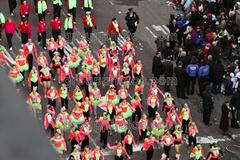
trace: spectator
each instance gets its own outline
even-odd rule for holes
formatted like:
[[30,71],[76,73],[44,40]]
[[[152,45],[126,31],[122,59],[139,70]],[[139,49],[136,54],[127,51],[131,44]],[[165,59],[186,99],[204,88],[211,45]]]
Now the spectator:
[[235,117],[235,111],[237,111],[237,123],[239,123],[240,117],[240,88],[238,88],[236,93],[234,94],[233,95],[231,98],[230,102],[231,106],[235,108],[234,115],[234,119]]
[[209,29],[207,29],[207,33],[205,37],[205,44],[210,43],[211,43],[211,40],[213,36],[213,32]]
[[185,70],[187,67],[190,63],[191,57],[187,55],[185,51],[182,52],[182,56],[181,60],[183,64],[182,66]]
[[163,54],[163,61],[165,61],[169,55],[172,59],[173,54],[172,50],[171,50],[169,41],[166,41],[165,45],[162,52]]
[[201,46],[202,42],[203,34],[203,32],[200,26],[198,26],[197,28],[196,37],[195,35],[196,39],[196,44],[197,46]]
[[222,80],[223,76],[225,72],[224,67],[222,64],[222,62],[223,61],[219,60],[218,59],[217,64],[215,64],[212,68],[211,73],[211,77],[213,84],[213,92],[216,96],[217,93],[220,93]]
[[205,61],[202,61],[201,64],[202,65],[199,69],[198,75],[199,89],[199,96],[201,96],[204,88],[203,89],[203,84],[207,81],[207,77],[208,77],[210,71],[210,67],[207,65]]
[[132,42],[134,34],[136,31],[137,27],[139,23],[139,17],[136,12],[133,11],[133,8],[129,8],[128,11],[130,11],[126,13],[125,20],[127,21],[126,25],[127,24],[128,29],[130,33],[130,38]]
[[156,54],[153,59],[152,68],[152,73],[154,76],[154,78],[159,79],[161,74],[163,74],[162,65],[161,56],[160,58],[161,52],[159,51],[157,51]]
[[171,60],[171,58],[172,57],[168,56],[166,61],[164,62],[163,62],[162,66],[165,77],[166,82],[165,83],[165,92],[170,92],[170,88],[169,88],[171,83],[172,83],[173,68],[173,64]]
[[227,96],[232,95],[232,90],[233,82],[231,80],[230,76],[227,76],[226,79],[227,84],[226,85],[222,93],[223,98],[224,97]]
[[195,40],[192,39],[190,34],[188,34],[187,39],[185,43],[185,50],[188,55],[189,53],[190,52],[195,50],[195,44],[196,46]]
[[219,128],[223,131],[222,135],[226,135],[231,136],[230,132],[231,122],[231,110],[235,110],[235,108],[230,106],[229,104],[231,103],[229,101],[225,101],[225,103],[221,106],[222,110],[222,112]]
[[194,89],[196,81],[196,79],[199,69],[198,65],[196,65],[196,62],[193,58],[190,63],[187,67],[186,70],[187,75],[188,73],[187,84],[187,95],[189,95],[190,93],[190,85],[191,83],[191,95],[195,94],[194,93]]
[[183,47],[181,46],[180,45],[178,51],[175,52],[175,62],[177,63],[182,57]]
[[206,89],[207,90],[202,93],[203,103],[203,121],[205,124],[206,125],[210,126],[213,124],[209,123],[212,109],[213,109],[214,99],[213,101],[213,96],[211,94],[211,87],[209,86],[207,86]]
[[218,46],[222,45],[221,44],[221,41],[216,32],[213,32],[212,38],[211,41],[211,45],[214,45],[212,44],[214,40],[215,41],[216,41]]
[[188,29],[190,36],[191,34],[191,39],[195,41],[196,41],[196,32],[192,27],[191,25]]
[[209,52],[212,56],[213,57],[213,61],[216,62],[218,60],[219,60],[220,47],[218,46],[217,45],[217,41],[213,41],[212,45],[213,44],[211,47],[210,45]]
[[170,47],[172,51],[174,51],[176,42],[177,42],[177,37],[178,39],[177,34],[178,36],[179,28],[177,22],[174,18],[172,21],[173,22],[169,24],[170,36],[169,35]]

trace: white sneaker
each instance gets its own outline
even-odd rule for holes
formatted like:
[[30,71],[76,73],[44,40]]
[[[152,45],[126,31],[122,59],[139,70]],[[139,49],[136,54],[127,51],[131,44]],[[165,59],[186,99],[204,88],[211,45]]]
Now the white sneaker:
[[239,123],[239,121],[236,122]]
[[13,12],[12,14],[11,12],[11,16],[14,16]]
[[44,50],[48,49],[46,48],[48,47],[44,47]]
[[25,45],[21,44],[21,48],[22,47]]
[[37,43],[40,45],[40,42]]
[[10,50],[12,50],[12,47],[10,47]]
[[76,24],[76,22],[73,23]]

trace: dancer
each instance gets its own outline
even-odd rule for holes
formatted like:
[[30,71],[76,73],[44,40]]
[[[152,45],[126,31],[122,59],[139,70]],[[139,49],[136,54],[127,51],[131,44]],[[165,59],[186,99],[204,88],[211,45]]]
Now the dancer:
[[62,83],[66,84],[66,86],[69,90],[71,78],[74,79],[71,69],[70,65],[68,63],[69,60],[65,58],[63,58],[63,66],[59,66],[61,67],[61,79]]
[[174,108],[175,107],[178,112],[178,109],[177,109],[173,98],[172,98],[170,93],[168,92],[165,93],[165,98],[163,102],[163,107],[162,112],[163,110],[166,114],[165,116],[165,120],[166,120],[169,114],[170,109]]
[[90,121],[91,120],[90,116],[90,112],[92,115],[92,111],[91,102],[90,102],[88,97],[85,97],[85,99],[81,105],[83,110],[83,113],[84,117]]
[[125,42],[123,46],[122,52],[122,56],[123,55],[126,57],[127,56],[129,51],[130,51],[132,56],[132,54],[136,55],[135,54],[132,44],[131,39],[128,37],[127,37]]
[[[211,148],[210,149],[207,157],[205,158],[208,160],[218,160],[219,158],[219,153],[221,153],[221,157],[220,157],[221,159],[224,155],[222,150],[220,149],[222,148],[219,148],[216,140],[214,140],[214,141]],[[203,156],[204,158],[204,155]]]
[[171,146],[174,142],[173,138],[168,129],[166,130],[165,131],[164,135],[161,140],[161,141],[164,145],[164,151],[167,156],[167,160],[170,160],[169,155],[169,151],[170,153]]
[[50,136],[53,137],[54,135],[54,131],[55,127],[54,122],[55,111],[53,107],[53,106],[48,105],[47,108],[47,112],[44,117],[44,124],[47,136],[49,137],[47,138],[51,138],[47,135],[49,135],[50,132]]
[[126,88],[125,89],[124,85],[121,85],[120,90],[119,88],[118,94],[121,100],[121,102],[124,97],[126,97],[124,98],[128,97],[128,92]]
[[[6,65],[7,63],[7,62],[5,58],[3,50],[1,44],[0,46],[0,65],[3,65],[1,64]],[[0,16],[0,20],[1,22],[1,18]],[[1,12],[0,15],[1,17]],[[0,25],[1,25],[1,24],[0,23]],[[1,39],[1,38],[0,37],[0,39]]]
[[142,98],[144,86],[143,81],[139,80],[138,82],[139,83],[135,85],[134,91],[134,95],[140,96],[140,98]]
[[177,126],[177,120],[178,122],[181,126],[181,121],[180,121],[175,109],[176,108],[171,108],[173,109],[170,109],[168,117],[166,123],[166,127],[167,127],[169,123],[169,129],[171,132],[172,134],[174,132],[175,128],[176,124]]
[[90,121],[86,120],[83,125],[82,125],[80,129],[81,137],[81,150],[83,151],[85,146],[88,146],[89,144],[90,136],[90,132],[92,132],[92,127],[90,125]]
[[75,125],[70,131],[69,138],[68,139],[68,143],[70,140],[71,144],[71,152],[73,152],[75,147],[74,146],[79,144],[80,142],[80,134],[79,130]]
[[81,154],[79,145],[74,145],[74,149],[72,153],[70,154],[69,159],[69,160],[73,160],[71,159],[76,160],[80,160],[81,158]]
[[83,113],[83,111],[81,107],[81,103],[79,101],[75,106],[75,108],[73,109],[71,114],[70,117],[72,123],[75,127],[82,124],[83,123],[85,119]]
[[183,128],[183,140],[186,140],[186,137],[189,137],[187,136],[189,131],[189,127],[188,125],[191,120],[192,122],[191,111],[190,113],[190,108],[188,108],[188,104],[186,102],[183,106],[183,108],[179,117]]
[[33,87],[33,91],[30,93],[26,102],[29,106],[29,108],[33,114],[33,115],[36,119],[36,109],[38,109],[40,107],[41,103],[41,97],[39,93],[37,91],[37,87]]
[[94,58],[91,51],[88,51],[86,56],[84,58],[84,63],[81,65],[85,64],[83,65],[86,65],[86,69],[89,74],[91,74],[91,72],[90,72],[93,65],[94,59]]
[[155,137],[154,138],[149,130],[146,135],[146,137],[144,141],[144,143],[141,149],[140,154],[142,151],[144,147],[145,149],[145,153],[147,156],[147,160],[151,160],[153,156],[154,148],[154,142],[159,143],[159,140],[156,140]]
[[39,55],[37,59],[38,69],[39,73],[42,68],[43,64],[47,64],[47,60],[45,56],[44,57],[43,52],[39,52]]
[[101,122],[99,123],[101,123],[100,132],[100,141],[101,147],[103,142],[103,148],[106,149],[107,145],[108,133],[110,129],[110,121],[111,121],[110,117],[107,112],[104,112],[103,115],[103,117],[100,117],[99,120],[94,121],[97,123]]
[[76,85],[75,90],[73,92],[73,99],[75,104],[79,102],[81,102],[82,103],[84,99],[85,95],[84,96],[84,91],[80,89],[78,85]]
[[20,48],[19,53],[16,58],[15,61],[18,66],[23,77],[22,84],[24,87],[25,85],[24,80],[24,76],[25,70],[26,72],[29,68],[29,67],[26,57],[23,53],[23,50],[21,49]]
[[25,56],[26,56],[29,66],[29,71],[33,70],[32,69],[32,65],[34,56],[34,51],[37,58],[37,51],[34,43],[32,43],[32,39],[28,39],[28,41],[23,47],[23,51]]
[[188,144],[187,151],[188,155],[190,152],[189,151],[189,146],[190,148],[193,142],[193,147],[197,146],[196,145],[196,135],[198,132],[197,126],[196,126],[195,122],[190,121],[189,124],[189,133]]
[[72,125],[70,117],[68,113],[66,112],[66,108],[64,107],[62,107],[59,114],[58,115],[56,119],[56,122],[55,127],[61,130],[61,135],[63,136],[65,130],[68,130]]
[[123,96],[122,101],[119,105],[118,109],[122,110],[123,115],[126,120],[129,118],[127,117],[131,117],[133,112],[135,111],[133,107],[126,101],[126,97],[124,97]]
[[57,49],[58,47],[56,42],[55,42],[53,37],[51,37],[48,44],[48,48],[50,60],[52,60],[54,55],[54,52],[58,50]]
[[152,91],[153,91],[156,96],[158,96],[158,93],[160,93],[164,99],[165,97],[162,91],[158,88],[156,82],[155,84],[151,78],[151,82],[149,94],[150,95]]
[[64,52],[65,42],[60,34],[59,36],[58,34],[58,38],[56,42],[58,47],[58,51],[60,54],[61,59],[65,56]]
[[23,0],[21,5],[20,6],[20,10],[19,8],[20,12],[20,16],[23,21],[24,18],[28,18],[30,13],[30,8],[28,4],[27,5],[26,0]]
[[130,76],[132,79],[132,68],[135,66],[134,61],[134,57],[132,55],[131,51],[128,51],[128,55],[126,57],[125,55],[124,62],[126,62],[127,63],[130,70]]
[[117,90],[117,86],[119,82],[120,74],[120,68],[117,68],[117,63],[114,63],[114,67],[110,70],[109,79],[112,85],[113,84],[115,88],[115,90]]
[[54,110],[56,107],[56,100],[58,97],[59,96],[57,91],[55,87],[53,86],[51,86],[51,87],[47,93],[48,103],[49,105],[53,106]]
[[124,87],[124,88],[129,89],[130,74],[130,70],[128,66],[127,62],[125,62],[123,63],[122,76],[122,80]]
[[18,93],[20,89],[18,87],[18,83],[20,83],[23,79],[23,77],[21,73],[19,67],[18,69],[17,65],[15,61],[12,65],[12,66],[9,72],[9,77],[13,84],[15,84],[15,86],[16,86]]
[[181,127],[182,126],[178,125],[175,127],[176,129],[173,133],[174,143],[174,147],[176,152],[176,156],[179,155],[180,155],[181,144],[183,143],[182,138],[183,130],[182,132]]
[[119,56],[118,58],[116,51],[114,51],[113,54],[113,56],[109,58],[109,70],[113,70],[111,69],[114,68],[114,65],[117,64],[117,68],[121,69],[120,68]]
[[[156,139],[160,141],[162,136],[163,135],[165,130],[165,126],[163,121],[158,112],[155,113],[155,118],[152,123],[151,125],[152,129],[152,136],[153,134],[156,138]],[[160,143],[158,143],[158,149],[160,149]]]
[[204,153],[200,143],[197,143],[197,144],[193,149],[191,154],[194,154],[196,159],[197,160],[201,160],[202,157],[204,160],[205,160]]
[[90,160],[91,158],[92,151],[90,150],[89,149],[87,145],[84,149],[84,153],[82,150],[82,159],[85,160]]
[[141,102],[141,98],[138,96],[134,95],[132,100],[131,101],[132,107],[134,110],[133,114],[132,115],[132,122],[136,121],[135,120],[135,116],[139,117],[138,118],[138,122],[141,118],[141,112],[143,109]]
[[54,137],[53,137],[49,140],[51,141],[54,148],[57,153],[61,155],[63,154],[63,151],[67,151],[66,145],[63,135],[61,135],[61,133],[60,129],[57,129]]
[[108,52],[107,48],[105,44],[102,44],[100,48],[97,52],[98,53],[96,53],[98,57],[102,54],[100,53],[102,53],[107,56],[109,57],[107,58],[111,58],[109,56],[109,50]]
[[93,107],[94,111],[94,116],[96,120],[97,118],[97,109],[99,106],[99,105],[102,101],[102,99],[100,91],[97,87],[97,85],[94,81],[93,86],[93,88],[91,92],[90,93],[90,101]]
[[107,145],[109,149],[114,149],[115,151],[115,159],[113,160],[123,160],[123,155],[122,155],[124,151],[125,155],[129,158],[127,159],[130,159],[130,157],[126,151],[124,147],[123,147],[121,142],[118,142],[117,146],[110,146],[109,142]]
[[53,71],[54,69],[53,76],[53,80],[55,83],[55,77],[57,72],[58,84],[60,85],[61,84],[60,79],[61,81],[60,76],[60,72],[61,60],[60,53],[56,51],[54,52],[54,56],[52,60],[52,65],[50,66],[53,66]]
[[47,2],[44,0],[40,0],[36,3],[35,8],[35,13],[38,14],[38,18],[41,19],[42,16],[45,20],[46,16],[46,11],[49,15],[50,11],[49,13],[49,8]]
[[144,138],[145,139],[147,131],[148,131],[148,120],[146,114],[144,114],[138,123],[138,127],[139,137],[139,141],[138,139],[137,143],[138,145],[140,140],[141,142]]
[[86,72],[86,67],[84,66],[82,66],[82,72],[79,72],[79,82],[82,89],[83,90],[85,90],[85,95],[88,96],[89,96],[89,93],[88,84],[90,81],[90,77],[87,71]]
[[98,56],[99,60],[98,58],[99,62],[100,70],[100,76],[102,84],[102,87],[106,86],[105,85],[103,79],[104,76],[105,78],[105,72],[107,67],[108,61],[107,55],[105,54],[103,53],[105,52],[101,52],[99,58]]
[[35,66],[34,65],[29,75],[28,81],[29,83],[29,87],[31,87],[31,92],[33,89],[33,87],[37,87],[38,90],[38,84],[41,83],[41,78],[40,80],[39,72],[37,71]]
[[99,81],[100,83],[99,77],[100,71],[100,67],[97,61],[94,60],[93,65],[91,69],[92,77],[92,82],[94,83],[95,81],[96,85]]
[[159,102],[158,98],[152,90],[151,95],[149,95],[147,101],[148,107],[148,111],[149,115],[148,118],[152,118],[154,121],[154,116],[157,110],[158,107],[159,109]]
[[52,28],[52,35],[54,39],[54,41],[57,41],[59,35],[61,35],[61,29],[62,23],[60,19],[59,20],[59,15],[58,14],[54,14],[53,21],[52,19],[50,25]]
[[53,74],[51,70],[50,71],[50,67],[49,69],[46,64],[43,64],[43,66],[41,70],[40,71],[40,77],[42,78],[41,81],[43,85],[44,97],[44,98],[48,97],[46,95],[47,89],[49,89],[51,85],[51,80],[50,82],[51,76],[51,74],[53,78]]
[[68,108],[68,100],[70,100],[69,92],[67,88],[66,89],[66,84],[62,84],[62,86],[59,91],[59,102],[60,102],[62,107],[65,106],[67,111]]
[[136,148],[136,144],[132,133],[130,130],[128,130],[126,135],[123,141],[123,147],[127,150],[125,151],[129,154],[127,155],[132,155],[133,153],[133,145],[134,143],[134,148]]
[[115,42],[114,41],[110,41],[110,46],[108,52],[109,53],[108,56],[109,58],[112,57],[114,52],[116,52],[118,57],[119,53],[119,51],[117,46]]
[[74,47],[72,49],[72,54],[71,52],[69,59],[68,57],[69,61],[69,65],[70,67],[75,69],[75,76],[78,77],[78,67],[80,64],[81,58],[78,56],[77,49],[78,48]]
[[81,57],[82,57],[82,60],[84,58],[89,50],[89,46],[88,42],[87,42],[85,37],[83,36],[81,36],[81,40],[79,43],[78,55]]
[[53,0],[53,14],[55,14],[59,15],[59,19],[61,14],[62,1],[60,0]]
[[104,160],[104,155],[101,150],[99,146],[96,146],[96,147],[93,151],[91,155],[91,156],[93,159],[94,160],[100,160],[101,157],[102,159],[103,160]]
[[120,100],[120,97],[116,94],[116,90],[114,89],[114,85],[111,84],[109,87],[109,89],[106,93],[105,98],[106,98],[106,102],[108,102],[109,99],[113,101],[111,102],[115,105],[118,105]]
[[136,60],[136,62],[133,68],[132,69],[132,79],[134,79],[134,77],[137,81],[140,80],[143,76],[143,68],[142,70],[143,67],[141,63],[141,60]]

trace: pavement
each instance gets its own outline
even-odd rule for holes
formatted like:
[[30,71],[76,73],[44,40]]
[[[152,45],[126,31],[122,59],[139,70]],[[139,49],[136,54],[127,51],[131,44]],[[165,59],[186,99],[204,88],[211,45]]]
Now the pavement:
[[[153,76],[151,73],[152,59],[155,54],[156,48],[154,41],[160,35],[168,36],[169,31],[166,26],[169,20],[170,14],[178,14],[179,12],[175,11],[162,0],[99,0],[93,2],[94,6],[92,13],[97,25],[97,29],[93,31],[90,47],[94,57],[97,58],[96,53],[103,43],[109,46],[109,41],[107,38],[107,30],[112,18],[116,17],[121,26],[124,31],[123,36],[120,36],[118,46],[121,50],[126,37],[127,37],[127,28],[124,18],[128,8],[132,7],[138,14],[140,18],[140,23],[138,27],[133,45],[136,53],[135,60],[138,59],[142,60],[143,68],[143,73],[146,80],[143,98],[143,112],[147,113],[147,98],[150,86],[150,80]],[[202,106],[202,100],[198,95],[198,86],[196,83],[195,88],[195,95],[190,95],[187,100],[178,99],[176,95],[175,86],[170,87],[171,92],[176,104],[180,110],[184,103],[188,103],[192,116],[198,127],[199,131],[197,141],[202,144],[205,156],[207,156],[209,148],[209,142],[213,139],[217,139],[225,155],[222,159],[231,160],[235,160],[240,159],[240,149],[238,148],[240,143],[240,137],[239,130],[233,128],[231,131],[233,138],[222,136],[222,133],[218,126],[220,121],[221,113],[221,106],[225,100],[230,100],[230,97],[223,97],[220,95],[214,95],[215,104],[211,119],[212,126],[207,126],[202,123],[202,114],[201,110]],[[1,44],[4,48],[5,57],[9,63],[4,68],[6,73],[8,73],[12,62],[17,55],[21,44],[20,32],[13,35],[13,50],[9,51],[4,32]],[[78,6],[77,10],[76,27],[74,31],[73,45],[67,45],[65,49],[68,56],[71,51],[71,47],[77,46],[81,35],[85,35],[83,28],[82,19],[84,15],[84,11]],[[33,42],[35,43],[38,53],[44,50],[49,61],[48,51],[43,49],[41,46],[36,43],[37,39],[37,31],[36,26],[38,19],[34,12],[34,6],[32,1],[28,1],[31,11],[29,21],[32,26]],[[91,138],[89,147],[92,151],[97,145],[100,145],[99,126],[92,121],[91,123],[93,130],[90,134]],[[47,100],[42,97],[42,109],[37,111],[37,118],[42,127],[43,133],[44,135],[43,117],[46,112]],[[50,22],[53,17],[53,9],[52,2],[48,0],[50,10],[50,14],[46,16],[46,21],[48,25],[47,32],[47,38],[51,38],[51,31]],[[134,159],[144,160],[146,156],[144,152],[140,153],[141,143],[135,150],[131,158]],[[20,91],[19,96],[26,100],[30,91],[30,86],[22,87],[20,84]],[[189,154],[186,153],[187,142],[184,142],[180,151],[181,155],[181,159],[185,160],[189,158]],[[3,7],[1,9],[6,18],[10,16],[8,5],[6,0],[0,3]],[[20,2],[18,2],[14,17],[12,17],[14,23],[18,25],[21,21],[19,14],[19,8]],[[72,95],[75,85],[73,81],[70,91],[71,100],[69,102],[69,115],[74,107]],[[114,151],[109,149],[103,151],[106,160],[112,160],[114,156]],[[159,160],[161,154],[164,152],[162,146],[160,150],[155,147],[155,151],[153,156],[153,160]],[[66,6],[66,2],[63,0],[63,5],[61,15],[61,19],[63,23],[67,11]],[[133,126],[132,130],[136,142],[138,138],[138,133],[137,128]],[[133,96],[134,86],[131,84],[129,91],[129,96],[127,100],[130,101],[130,97]],[[114,145],[115,138],[114,135],[107,138],[111,146]],[[163,98],[159,96],[160,104],[161,107],[158,110],[162,117],[166,116],[161,111]],[[99,86],[103,97],[108,89],[108,86],[104,87]],[[64,158],[67,158],[70,153],[70,143],[67,143],[68,151],[64,153]],[[56,115],[59,113],[61,105],[57,101],[56,111]],[[173,159],[175,154],[174,148],[172,148],[170,152],[170,158]],[[60,86],[55,81],[50,83],[59,90]],[[99,108],[98,107],[98,118],[105,111]],[[39,85],[39,93],[43,96],[43,89],[41,85]],[[29,84],[27,82],[28,72],[25,72],[25,84]],[[64,136],[67,141],[70,132],[66,132]],[[33,65],[37,66],[36,57],[34,59]],[[123,62],[123,58],[120,54],[120,62]],[[160,86],[160,90],[164,91],[164,86]],[[106,77],[110,74],[106,71]],[[63,28],[61,33],[64,33]],[[92,119],[94,119],[92,114]]]

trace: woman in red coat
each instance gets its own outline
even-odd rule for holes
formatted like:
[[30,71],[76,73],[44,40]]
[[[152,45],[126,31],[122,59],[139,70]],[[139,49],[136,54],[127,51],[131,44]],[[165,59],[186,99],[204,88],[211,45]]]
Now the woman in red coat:
[[56,14],[55,14],[52,21],[51,21],[50,25],[52,28],[52,35],[54,39],[54,41],[57,41],[59,35],[61,35],[61,28],[62,24],[61,20],[60,20],[58,15]]
[[22,22],[18,25],[18,29],[22,30],[21,31],[21,36],[22,42],[21,47],[25,46],[23,45],[26,44],[28,41],[29,35],[31,31],[30,32],[31,26],[29,22],[28,23],[28,18],[24,18]]
[[30,13],[30,7],[29,6],[26,2],[26,0],[23,0],[21,5],[20,6],[20,16],[23,21],[24,18],[28,18]]
[[122,30],[120,24],[118,23],[116,18],[113,18],[111,23],[109,24],[108,31],[108,35],[110,35],[111,39],[111,40],[116,42],[116,46],[118,44],[118,40],[117,42],[119,34],[120,33],[122,33]]
[[86,34],[86,38],[88,43],[90,42],[90,34],[92,33],[92,29],[93,25],[96,30],[96,24],[94,19],[92,15],[89,15],[92,13],[89,11],[87,11],[85,16],[83,18],[82,22],[84,25],[84,30]]

